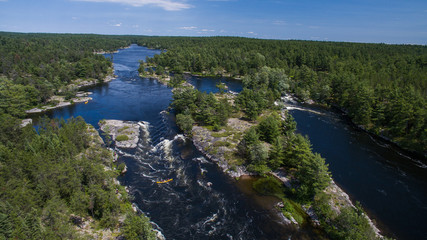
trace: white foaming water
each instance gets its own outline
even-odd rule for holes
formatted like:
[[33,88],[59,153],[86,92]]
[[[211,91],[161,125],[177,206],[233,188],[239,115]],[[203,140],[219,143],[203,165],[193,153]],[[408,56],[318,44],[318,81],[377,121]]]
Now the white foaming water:
[[194,158],[191,160],[195,161],[205,164],[211,164],[211,162],[207,160],[207,159],[202,156],[200,157]]
[[131,68],[127,66],[122,64],[114,63],[113,66],[114,64],[114,69],[118,71],[130,71],[131,69]]
[[186,140],[185,136],[182,134],[177,134],[174,138],[173,140],[179,140],[177,139],[184,141]]
[[197,180],[198,185],[209,191],[213,190],[212,189],[209,185],[209,184],[204,182],[200,180]]
[[140,128],[144,134],[144,136],[146,139],[147,143],[150,142],[151,142],[150,134],[149,129],[150,123],[145,121],[139,121],[138,124],[140,127]]
[[171,155],[171,147],[173,140],[165,139],[163,140],[151,149],[151,152],[155,153],[159,151],[163,151],[164,155],[165,153],[165,158],[170,161],[172,160]]

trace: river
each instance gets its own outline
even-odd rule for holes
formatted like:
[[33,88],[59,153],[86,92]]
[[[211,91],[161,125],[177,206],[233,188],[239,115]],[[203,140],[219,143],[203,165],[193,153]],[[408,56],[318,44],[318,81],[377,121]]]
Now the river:
[[[89,123],[98,128],[99,119],[112,119],[141,121],[148,126],[147,130],[142,136],[136,149],[132,150],[119,149],[119,160],[127,164],[129,171],[119,179],[122,184],[128,186],[137,206],[148,215],[159,230],[169,239],[311,239],[315,238],[310,229],[303,228],[285,227],[271,209],[266,208],[241,182],[237,184],[220,171],[214,164],[206,160],[201,153],[197,151],[191,142],[179,134],[172,116],[166,112],[172,98],[171,89],[154,80],[139,78],[138,73],[139,61],[160,53],[160,51],[132,45],[127,49],[120,50],[113,55],[114,69],[118,78],[109,83],[85,89],[93,92],[93,100],[86,104],[79,104],[47,112],[48,117],[67,118],[74,116],[81,116]],[[322,114],[305,111],[311,107],[303,107],[302,110],[291,110],[298,124],[298,131],[309,136],[315,151],[321,153],[326,159],[336,182],[348,192],[354,200],[360,201],[370,214],[380,221],[382,229],[400,239],[423,239],[426,232],[423,228],[427,225],[423,217],[427,215],[426,177],[426,169],[406,158],[390,147],[384,146],[364,133],[351,128],[349,124],[336,114],[321,110]],[[220,79],[190,77],[189,82],[202,91],[217,91],[215,86]],[[241,83],[230,79],[221,79],[234,92],[241,91]],[[173,178],[173,182],[159,185],[154,181]]]

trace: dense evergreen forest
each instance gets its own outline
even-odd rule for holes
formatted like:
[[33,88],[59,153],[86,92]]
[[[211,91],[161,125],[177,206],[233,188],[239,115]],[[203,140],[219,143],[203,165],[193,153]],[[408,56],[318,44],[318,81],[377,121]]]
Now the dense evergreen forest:
[[[114,183],[113,179],[117,177],[119,173],[114,167],[112,161],[112,153],[102,146],[101,140],[94,128],[89,128],[82,118],[71,119],[67,121],[46,119],[40,124],[37,133],[32,126],[22,128],[19,121],[3,113],[0,118],[0,239],[91,239],[88,232],[81,230],[84,221],[91,218],[91,228],[95,230],[110,228],[114,230],[121,226],[121,234],[128,239],[155,239],[150,223],[145,216],[139,216],[134,213],[130,204],[129,197],[123,187]],[[121,224],[119,218],[123,219]]]
[[[378,239],[370,225],[362,209],[349,206],[342,207],[340,211],[333,210],[330,201],[339,206],[335,201],[335,196],[325,189],[331,185],[331,177],[325,160],[319,154],[313,153],[309,139],[296,133],[296,123],[290,114],[281,112],[280,106],[274,104],[281,96],[280,92],[281,86],[285,87],[290,80],[284,72],[275,69],[263,68],[260,72],[248,75],[244,80],[244,90],[236,96],[232,105],[228,98],[221,93],[216,95],[204,93],[187,86],[178,88],[174,90],[172,106],[176,114],[177,125],[188,135],[192,135],[192,128],[194,123],[216,131],[227,128],[227,121],[229,117],[240,117],[243,111],[243,118],[256,124],[244,132],[242,138],[229,162],[240,162],[251,172],[256,173],[263,177],[254,183],[254,189],[262,194],[278,196],[284,203],[283,212],[290,219],[295,219],[300,224],[304,223],[305,214],[301,214],[303,205],[312,206],[319,218],[322,229],[333,239]],[[285,188],[282,183],[270,175],[271,171],[278,169],[286,171],[293,184],[292,188]],[[176,76],[170,81],[179,82],[173,79],[181,76]],[[234,157],[243,161],[234,161]]]
[[187,37],[142,37],[137,44],[154,48],[168,49],[163,53],[147,60],[151,64],[157,65],[157,72],[167,70],[179,73],[186,71],[199,74],[240,77],[259,72],[262,68],[267,67],[285,72],[290,80],[280,90],[290,92],[304,101],[313,100],[318,103],[335,106],[346,112],[355,123],[370,131],[388,138],[406,148],[425,152],[427,148],[427,112],[426,108],[427,84],[427,46],[350,43],[330,42],[266,40],[226,37],[209,37],[205,38]]
[[72,81],[80,78],[85,79],[93,78],[102,80],[107,74],[113,63],[101,55],[93,53],[99,51],[113,51],[130,45],[131,41],[130,37],[120,36],[84,35],[76,34],[32,34],[10,33],[0,33],[0,113],[6,113],[20,117],[24,116],[24,111],[30,108],[46,102],[51,96],[59,91],[61,87],[68,85]]

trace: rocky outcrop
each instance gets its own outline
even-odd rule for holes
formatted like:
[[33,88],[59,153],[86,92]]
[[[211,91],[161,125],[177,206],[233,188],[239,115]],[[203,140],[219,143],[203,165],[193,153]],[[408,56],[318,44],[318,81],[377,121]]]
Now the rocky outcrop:
[[24,127],[28,125],[32,124],[32,119],[30,118],[28,119],[23,119],[21,123],[21,127]]
[[239,177],[243,175],[254,175],[247,171],[245,167],[234,163],[232,155],[236,150],[237,145],[243,136],[242,133],[251,127],[252,123],[235,118],[230,118],[227,123],[227,126],[223,129],[217,132],[211,131],[204,127],[198,126],[193,126],[192,133],[192,140],[197,149],[201,152],[208,158],[214,162],[216,162],[219,167],[231,177]]
[[[332,179],[330,184],[325,190],[326,193],[331,195],[331,199],[330,204],[331,208],[334,212],[338,214],[340,213],[342,208],[349,207],[351,207],[356,208],[347,193],[342,190]],[[380,231],[375,225],[371,219],[365,213],[364,215],[369,223],[369,224],[374,231],[377,236],[378,237],[382,238],[383,237],[380,233]]]
[[73,105],[71,104],[78,103],[87,102],[91,100],[93,98],[86,96],[90,94],[83,95],[85,94],[80,94],[80,97],[77,96],[67,101],[66,102],[65,97],[61,96],[52,96],[50,100],[48,101],[52,104],[51,105],[47,105],[42,107],[30,109],[31,110],[24,111],[28,114],[35,113],[40,113],[49,110],[63,107]]
[[149,123],[143,122],[137,122],[117,120],[101,120],[99,123],[101,130],[111,136],[112,140],[114,140],[117,147],[124,148],[136,148],[139,140],[140,133],[142,128],[146,129],[148,124]]

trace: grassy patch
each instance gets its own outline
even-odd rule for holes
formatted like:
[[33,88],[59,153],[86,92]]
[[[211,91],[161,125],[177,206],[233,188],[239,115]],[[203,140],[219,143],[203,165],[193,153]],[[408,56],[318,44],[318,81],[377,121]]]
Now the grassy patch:
[[129,140],[129,137],[126,135],[119,135],[116,137],[116,141],[125,141]]
[[224,141],[217,141],[212,145],[215,147],[222,147],[220,146],[228,147],[232,146],[232,144],[228,142]]
[[263,195],[268,195],[275,196],[279,198],[283,198],[285,197],[284,192],[284,188],[282,183],[274,177],[270,176],[266,176],[268,177],[261,178],[254,182],[253,185],[254,190]]
[[124,127],[118,130],[118,132],[121,132],[127,129],[129,129],[129,126],[124,126]]
[[232,141],[237,143],[240,142],[243,136],[242,137],[243,133],[242,132],[238,132],[234,134],[232,138]]
[[292,216],[300,225],[304,223],[306,216],[307,218],[306,214],[302,208],[299,204],[291,200],[286,198],[282,198],[282,199],[284,206],[282,209],[283,214],[288,218],[291,219]]
[[227,137],[233,134],[233,133],[229,131],[226,131],[222,132],[213,132],[212,131],[211,136],[217,138],[223,137]]

